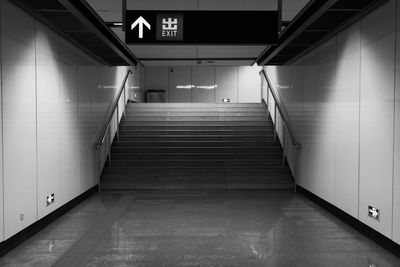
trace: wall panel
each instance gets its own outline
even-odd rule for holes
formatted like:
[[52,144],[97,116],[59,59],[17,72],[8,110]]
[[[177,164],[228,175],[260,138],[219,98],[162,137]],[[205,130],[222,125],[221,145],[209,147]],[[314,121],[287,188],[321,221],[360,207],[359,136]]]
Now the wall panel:
[[145,77],[146,75],[146,88],[149,90],[153,89],[160,90],[165,90],[165,100],[167,103],[169,98],[168,93],[168,84],[169,74],[168,67],[148,67],[144,70],[146,71]]
[[192,69],[192,82],[193,86],[192,91],[192,102],[206,102],[210,103],[214,102],[215,96],[215,75],[213,66],[194,66],[190,69]]
[[216,86],[215,93],[215,103],[223,102],[221,101],[225,98],[229,98],[231,103],[237,103],[238,101],[237,92],[238,94],[238,86],[237,82],[238,78],[238,72],[237,67],[233,66],[215,66],[215,82]]
[[[2,105],[3,107],[2,98],[2,89],[0,85],[0,137],[0,242],[3,241],[4,237],[3,226],[4,228],[4,194],[3,185],[4,181],[3,176],[3,112]],[[1,86],[2,84],[2,64],[0,64],[0,84]],[[0,21],[1,23],[2,11],[1,13],[2,7],[2,3],[0,0]],[[1,38],[1,34],[0,36],[0,50],[1,51],[2,45]],[[1,52],[0,52],[0,61],[2,57]]]
[[262,68],[257,67],[240,66],[238,69],[238,103],[259,103],[261,99],[261,79],[259,75],[259,71]]
[[[6,239],[36,221],[37,217],[36,142],[36,92],[35,69],[35,23],[33,19],[7,1],[3,1],[1,12],[2,65],[3,91],[3,120],[4,200],[4,235]],[[19,217],[23,212],[23,220]]]
[[79,160],[78,165],[79,175],[78,184],[78,192],[79,194],[83,192],[88,188],[89,188],[92,182],[93,167],[91,159],[91,149],[90,142],[92,139],[91,135],[93,128],[97,126],[100,119],[98,114],[99,112],[99,106],[103,105],[100,96],[94,95],[95,87],[101,84],[101,83],[96,84],[95,80],[91,77],[96,77],[96,69],[92,66],[80,66],[78,70],[78,124],[79,129],[78,136],[79,134],[78,157]]
[[337,73],[335,90],[331,98],[334,98],[335,120],[334,124],[335,140],[334,179],[335,183],[334,190],[334,203],[343,210],[354,217],[358,219],[358,180],[359,174],[358,170],[359,148],[359,98],[360,84],[359,75],[354,75],[360,72],[360,23],[358,22],[341,33],[337,37]]
[[[58,59],[59,55],[59,39],[57,35],[43,26],[42,24],[36,22],[36,76],[37,98],[37,151],[38,197],[37,195],[38,215],[39,219],[60,206],[61,202],[61,182],[60,133],[59,94],[60,72]],[[54,193],[54,203],[49,206],[46,202],[46,197]]]
[[316,56],[314,65],[315,71],[315,83],[310,86],[306,86],[304,91],[305,93],[304,97],[308,103],[308,110],[305,110],[307,118],[314,122],[308,126],[308,138],[307,143],[309,146],[310,160],[305,168],[308,168],[308,175],[311,179],[314,193],[327,200],[328,202],[333,203],[334,195],[334,176],[335,172],[334,168],[335,148],[334,150],[335,125],[334,100],[330,98],[335,85],[334,83],[336,75],[336,38],[332,38],[315,51]]
[[396,69],[395,92],[395,124],[394,163],[393,202],[393,240],[400,244],[400,19],[400,15],[399,0],[397,0],[397,13],[396,46]]
[[[359,219],[363,222],[387,236],[392,237],[392,197],[393,175],[393,155],[394,83],[395,36],[395,1],[390,1],[372,13],[361,21],[361,85],[360,108],[360,194]],[[381,215],[380,221],[373,220],[367,216],[368,204],[380,209]]]
[[177,66],[175,67],[169,67],[169,88],[168,92],[169,96],[168,102],[191,102],[192,98],[191,93],[192,88],[192,84],[191,67],[183,67]]
[[64,42],[60,42],[60,56],[59,60],[60,68],[60,96],[58,101],[60,108],[60,133],[61,169],[61,180],[62,202],[64,204],[78,195],[78,122],[78,67],[76,61],[76,52],[74,47]]

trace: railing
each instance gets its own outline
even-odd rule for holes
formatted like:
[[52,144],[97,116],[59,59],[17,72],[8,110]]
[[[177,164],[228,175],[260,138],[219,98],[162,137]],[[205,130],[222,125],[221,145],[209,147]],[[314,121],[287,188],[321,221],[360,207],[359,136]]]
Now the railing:
[[[128,70],[126,74],[120,87],[118,92],[112,101],[107,110],[99,130],[95,138],[94,146],[96,154],[96,166],[95,174],[99,180],[105,163],[108,157],[108,163],[111,167],[111,148],[112,142],[116,134],[118,141],[119,139],[119,133],[118,126],[120,121],[123,115],[125,118],[125,106],[127,102],[126,89],[126,83],[129,76],[133,74],[131,70]],[[99,192],[100,190],[100,181],[98,180]]]
[[[260,73],[262,85],[262,96],[263,102],[267,105],[268,118],[270,117],[273,122],[274,128],[274,141],[278,137],[283,149],[282,162],[283,166],[287,160],[287,162],[294,178],[294,189],[296,192],[297,181],[298,173],[297,175],[298,166],[297,161],[298,151],[300,150],[300,146],[296,140],[295,136],[291,128],[288,120],[288,116],[286,110],[282,104],[277,97],[277,96],[270,80],[264,69]],[[266,92],[263,91],[266,89]]]

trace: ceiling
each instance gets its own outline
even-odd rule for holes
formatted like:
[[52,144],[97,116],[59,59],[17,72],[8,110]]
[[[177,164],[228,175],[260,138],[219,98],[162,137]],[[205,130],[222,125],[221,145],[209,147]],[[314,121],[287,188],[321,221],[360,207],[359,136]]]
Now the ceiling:
[[[112,65],[135,65],[139,63],[146,66],[179,65],[251,65],[255,63],[259,65],[281,65],[288,64],[340,29],[388,0],[238,0],[56,0],[11,0],[16,4],[59,33],[105,64]],[[258,11],[277,10],[281,15],[281,28],[277,44],[270,46],[246,46],[232,45],[228,46],[190,45],[126,45],[124,33],[121,26],[117,27],[113,26],[115,22],[122,23],[123,3],[130,10],[223,10]]]
[[92,8],[83,0],[15,0],[11,1],[46,25],[53,29],[99,61],[107,65],[137,65],[137,60],[133,53],[125,47],[124,43],[106,26],[102,20]]
[[330,36],[342,27],[356,19],[374,9],[388,0],[315,0],[309,2],[306,6],[279,35],[278,44],[267,48],[263,52],[257,59],[257,64],[262,65],[282,65],[287,64],[294,60],[311,49],[316,45]]
[[[195,65],[199,64],[203,65],[252,65],[258,57],[267,47],[265,46],[196,46],[190,45],[186,46],[180,45],[127,45],[134,55],[138,58],[140,62],[146,66],[161,65]],[[167,0],[126,0],[127,10],[278,10],[278,0]],[[89,4],[106,23],[117,22],[122,22],[122,0],[86,0]],[[282,20],[287,21],[291,21],[310,0],[282,0]],[[111,27],[115,34],[125,43],[125,34],[122,30],[122,27]]]

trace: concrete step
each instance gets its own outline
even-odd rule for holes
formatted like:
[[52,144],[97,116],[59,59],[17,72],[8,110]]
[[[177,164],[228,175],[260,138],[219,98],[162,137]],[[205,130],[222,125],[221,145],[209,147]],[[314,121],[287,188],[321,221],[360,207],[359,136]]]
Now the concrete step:
[[146,107],[161,108],[191,108],[195,109],[202,108],[208,108],[212,107],[223,108],[236,108],[240,107],[245,108],[251,108],[258,107],[265,108],[265,104],[263,103],[129,103],[128,102],[127,107],[138,107],[142,108]]
[[[140,135],[136,134],[130,135],[121,135],[119,140],[122,142],[124,141],[129,142],[190,142],[244,142],[258,142],[256,141],[265,142],[274,142],[272,133],[267,135],[237,135],[239,136],[231,135],[182,135],[170,135],[167,133],[163,135],[152,134],[154,135]],[[117,142],[117,138],[115,138],[114,142]],[[279,145],[279,141],[275,141],[278,145]]]
[[[218,159],[196,158],[187,159],[189,158],[178,159],[176,158],[154,159],[146,159],[140,158],[131,160],[123,158],[118,159],[113,157],[112,163],[111,167],[122,168],[126,167],[137,168],[165,168],[172,167],[170,168],[189,167],[191,168],[196,167],[202,167],[206,166],[212,168],[213,166],[229,168],[260,168],[260,166],[267,168],[270,167],[282,167],[282,157],[272,158],[267,159],[263,158],[254,158],[248,159],[244,158],[234,159],[229,159],[226,157]],[[108,164],[106,164],[106,169],[108,168]]]
[[127,126],[158,126],[156,127],[163,126],[189,126],[194,127],[192,126],[209,127],[229,127],[234,126],[232,127],[243,126],[241,127],[248,126],[258,127],[262,126],[266,127],[268,126],[272,127],[272,123],[269,121],[264,121],[260,120],[260,121],[249,120],[247,121],[121,121],[121,129]]
[[158,125],[150,126],[145,126],[122,126],[118,129],[120,133],[130,132],[134,132],[141,133],[146,132],[146,134],[152,132],[155,134],[170,134],[175,135],[179,134],[192,135],[206,134],[210,135],[233,135],[231,134],[240,135],[263,135],[267,133],[271,134],[275,133],[273,127],[267,126],[251,126],[253,127],[245,126],[177,126],[167,125],[162,126]]
[[133,190],[199,190],[203,189],[206,190],[210,189],[217,190],[238,189],[245,190],[261,190],[259,189],[270,190],[274,189],[277,190],[293,190],[293,183],[274,183],[276,184],[264,183],[253,184],[247,183],[248,184],[240,183],[236,184],[232,183],[229,184],[225,182],[205,183],[187,183],[163,183],[159,182],[147,183],[133,183],[124,181],[122,182],[102,182],[101,187],[102,190],[118,191]]
[[268,119],[265,104],[238,104],[180,103],[128,104],[126,116],[120,123],[118,138],[114,139],[111,151],[111,161],[106,163],[101,179],[101,189],[106,190],[174,189],[293,189],[292,175],[287,165],[283,165],[282,149],[278,140],[274,138],[275,134],[273,123]]
[[241,168],[217,167],[208,168],[207,166],[199,167],[201,166],[191,167],[182,167],[144,168],[136,168],[115,166],[108,168],[104,169],[103,174],[118,175],[129,175],[133,174],[137,175],[146,174],[176,174],[183,175],[181,174],[190,175],[208,174],[211,175],[245,175],[249,176],[256,175],[263,175],[267,176],[276,175],[286,175],[290,174],[288,169],[283,166],[271,168],[263,167],[265,168],[247,168],[243,167]]
[[165,153],[208,153],[206,154],[218,153],[222,155],[233,153],[237,154],[248,153],[278,154],[282,152],[282,148],[278,146],[272,147],[210,147],[212,146],[204,147],[174,147],[136,147],[135,148],[129,147],[111,147],[112,154],[129,154],[133,155],[135,154],[156,153],[160,154]]
[[204,116],[209,117],[207,116],[215,117],[213,116],[220,117],[232,117],[251,116],[255,116],[266,117],[267,113],[263,109],[260,111],[246,111],[248,110],[240,111],[211,111],[207,110],[203,111],[173,111],[142,111],[139,109],[136,111],[130,111],[126,113],[127,118],[142,117],[146,118],[151,117],[187,117]]
[[128,116],[122,121],[122,125],[127,124],[131,122],[150,121],[162,122],[166,121],[187,122],[235,122],[247,121],[262,122],[266,122],[266,116],[255,116],[257,115],[251,116],[252,115],[248,116]]
[[217,140],[213,141],[200,139],[198,140],[175,140],[171,141],[161,140],[137,141],[114,141],[113,147],[132,148],[138,148],[145,147],[143,148],[154,147],[158,148],[171,147],[213,147],[217,148],[234,147],[244,147],[248,148],[252,147],[257,148],[271,148],[269,147],[279,148],[281,147],[279,142],[271,140],[269,141],[255,141],[251,140],[235,141],[223,141]]
[[132,107],[128,106],[125,110],[126,114],[132,114],[136,112],[178,112],[182,113],[187,112],[218,112],[222,113],[227,112],[260,112],[267,113],[267,111],[265,107],[252,107],[248,108],[244,107],[233,107],[229,108],[219,107],[201,107],[197,108],[189,107],[184,107],[180,108],[174,107]]
[[145,173],[147,174],[102,174],[102,181],[106,181],[121,182],[126,181],[138,183],[141,182],[149,183],[150,182],[161,182],[182,183],[189,182],[206,183],[221,182],[232,181],[236,183],[289,183],[293,182],[289,179],[287,174],[280,174],[262,175],[258,174],[252,175],[242,175],[238,174],[234,175],[227,174],[223,175],[219,174],[192,174],[172,173],[152,174]]
[[180,160],[184,159],[199,160],[205,159],[210,160],[217,160],[221,159],[230,160],[235,160],[240,159],[245,160],[262,158],[267,161],[273,159],[275,160],[282,159],[282,153],[271,154],[273,153],[198,153],[200,152],[192,153],[189,152],[185,153],[167,153],[169,152],[161,153],[158,152],[154,153],[147,153],[112,153],[111,157],[113,161],[116,160],[140,160],[138,159],[147,160]]

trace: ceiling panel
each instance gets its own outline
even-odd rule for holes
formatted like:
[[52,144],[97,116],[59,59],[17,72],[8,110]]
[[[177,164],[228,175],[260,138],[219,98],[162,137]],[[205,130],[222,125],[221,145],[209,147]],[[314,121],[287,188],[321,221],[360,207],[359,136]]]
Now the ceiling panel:
[[216,60],[212,61],[201,61],[201,63],[197,65],[217,65],[222,66],[220,65],[233,66],[249,66],[255,61],[253,60]]
[[251,60],[216,60],[211,62],[207,61],[184,60],[169,60],[159,61],[155,60],[153,61],[143,61],[144,66],[191,66],[204,65],[233,66],[249,66],[254,62]]
[[[41,22],[60,34],[82,49],[84,51],[103,64],[114,65],[119,65],[136,64],[137,60],[130,50],[129,51],[119,38],[112,33],[109,28],[93,11],[92,7],[84,0],[61,0],[57,1],[51,0],[19,0],[14,3],[25,10]],[[103,8],[115,8],[109,4]],[[113,1],[114,4],[119,1]]]
[[197,65],[197,61],[191,60],[192,61],[180,60],[174,60],[162,61],[152,60],[150,61],[143,61],[144,66],[190,66]]
[[197,10],[197,0],[167,0],[169,1],[163,0],[127,0],[127,8],[133,10]]
[[230,58],[250,58],[257,57],[267,46],[198,46],[198,58],[223,58],[225,57]]
[[277,10],[277,0],[199,0],[199,9],[202,10],[259,10],[257,11],[266,10]]
[[173,59],[178,58],[197,58],[197,53],[196,46],[187,46],[165,45],[129,45],[129,47],[135,55],[139,58],[162,58],[160,59],[171,58]]
[[101,17],[103,21],[108,22],[121,22],[122,20],[122,14],[121,10],[105,10],[107,11],[98,10],[97,12],[100,17]]
[[117,36],[118,37],[124,42],[125,42],[125,32],[122,31],[122,28],[111,28],[112,30]]
[[98,10],[122,10],[122,0],[86,0],[87,3],[92,6],[93,9]]
[[306,4],[310,2],[310,0],[282,0],[282,20],[285,21],[289,21],[293,20],[296,15],[306,6]]
[[376,0],[356,0],[352,1],[346,0],[333,0],[331,1],[311,1],[299,14],[279,36],[278,44],[271,47],[263,52],[257,60],[258,64],[263,65],[275,64],[279,65],[286,64],[311,49],[320,42],[324,41],[329,36],[347,25],[370,11],[374,10],[386,1]]

